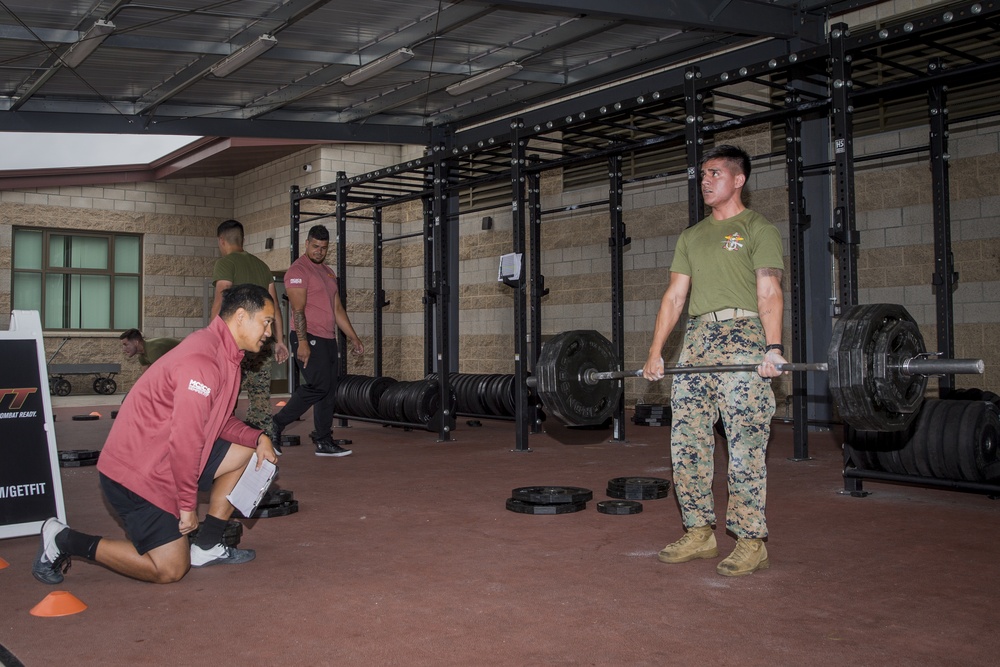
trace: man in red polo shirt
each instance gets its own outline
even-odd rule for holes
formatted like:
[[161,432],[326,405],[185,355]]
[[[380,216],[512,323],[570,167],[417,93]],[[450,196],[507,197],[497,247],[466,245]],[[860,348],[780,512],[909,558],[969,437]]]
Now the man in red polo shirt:
[[283,409],[274,416],[276,439],[280,442],[282,430],[313,406],[314,431],[311,435],[316,447],[316,456],[338,457],[352,454],[351,450],[343,448],[332,440],[332,430],[337,382],[337,362],[339,355],[336,333],[338,327],[351,342],[354,354],[363,355],[364,347],[352,325],[339,295],[336,274],[324,263],[329,247],[329,233],[326,227],[317,224],[309,230],[304,253],[289,268],[284,277],[285,288],[289,300],[293,329],[289,334],[291,353],[295,354],[299,370],[304,380],[296,389]]
[[[62,583],[71,556],[86,558],[127,576],[157,584],[179,581],[192,567],[252,561],[254,551],[227,547],[222,543],[223,531],[234,508],[227,499],[255,451],[260,468],[262,460],[277,461],[270,438],[260,430],[248,426],[232,416],[240,386],[240,363],[246,351],[257,352],[271,334],[275,310],[271,296],[261,286],[242,284],[226,290],[219,315],[208,327],[188,336],[140,377],[124,402],[104,446],[97,466],[104,495],[121,519],[130,540],[116,540],[74,531],[54,517],[42,525],[39,551],[31,570],[37,580],[50,584]],[[199,528],[198,491],[211,492],[208,513],[193,545],[186,535]]]

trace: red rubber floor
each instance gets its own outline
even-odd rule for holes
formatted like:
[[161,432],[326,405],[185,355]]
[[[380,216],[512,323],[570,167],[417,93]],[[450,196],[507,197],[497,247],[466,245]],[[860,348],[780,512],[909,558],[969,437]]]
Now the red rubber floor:
[[[0,557],[11,564],[0,572],[0,644],[28,667],[67,665],[637,665],[996,665],[998,646],[992,611],[998,592],[998,503],[983,496],[866,480],[867,498],[843,496],[839,440],[831,431],[811,434],[809,461],[791,462],[791,427],[777,422],[769,451],[769,570],[733,580],[715,574],[716,559],[669,566],[656,561],[656,551],[682,533],[675,497],[645,502],[642,514],[612,517],[595,511],[610,478],[624,476],[670,477],[666,428],[627,426],[628,444],[608,443],[609,431],[571,431],[550,424],[551,434],[531,436],[532,453],[515,453],[513,424],[483,420],[480,428],[469,427],[462,418],[451,442],[437,443],[436,434],[357,423],[335,435],[353,440],[354,455],[344,458],[315,458],[306,436],[311,423],[301,421],[285,432],[303,435],[304,446],[287,448],[280,462],[279,487],[292,491],[301,511],[290,516],[246,521],[241,546],[258,550],[251,564],[192,571],[181,583],[161,587],[129,580],[85,561],[75,561],[62,586],[44,586],[29,575],[37,537],[0,540]],[[61,468],[69,524],[84,531],[120,537],[121,531],[101,500],[94,467]],[[594,500],[580,513],[553,516],[522,515],[504,509],[512,488],[538,485],[583,486],[594,490]],[[112,422],[106,408],[57,408],[59,449],[99,449]],[[28,611],[53,590],[67,590],[89,605],[83,613],[59,618],[35,618]],[[716,476],[720,522],[725,506],[724,476]],[[72,422],[71,415],[103,411],[99,421]],[[719,531],[720,551],[728,553],[734,541]]]

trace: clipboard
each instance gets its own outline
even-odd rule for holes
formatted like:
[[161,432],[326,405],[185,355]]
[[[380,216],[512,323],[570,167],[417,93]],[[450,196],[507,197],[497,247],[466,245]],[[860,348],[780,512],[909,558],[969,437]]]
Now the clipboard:
[[232,492],[226,496],[230,503],[246,517],[251,516],[267,491],[277,473],[277,466],[265,459],[260,469],[256,470],[257,460],[257,455],[255,451]]

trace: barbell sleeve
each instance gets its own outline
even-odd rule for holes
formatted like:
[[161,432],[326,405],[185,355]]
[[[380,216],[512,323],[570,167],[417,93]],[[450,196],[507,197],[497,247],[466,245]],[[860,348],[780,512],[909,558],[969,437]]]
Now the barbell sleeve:
[[947,359],[914,357],[903,361],[900,366],[900,370],[907,375],[920,375],[927,376],[961,374],[984,374],[985,366],[983,359]]

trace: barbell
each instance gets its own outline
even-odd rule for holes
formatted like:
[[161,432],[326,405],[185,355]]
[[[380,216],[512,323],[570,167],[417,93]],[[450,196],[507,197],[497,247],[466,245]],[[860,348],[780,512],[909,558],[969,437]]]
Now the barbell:
[[[894,304],[870,304],[849,307],[834,325],[827,362],[778,364],[779,371],[827,372],[830,393],[842,419],[859,431],[898,431],[906,429],[916,417],[923,400],[929,375],[982,374],[985,367],[982,359],[945,359],[927,353],[917,324],[903,306]],[[548,412],[568,425],[596,425],[606,422],[615,411],[623,393],[622,378],[641,377],[642,370],[614,370],[619,365],[611,342],[597,331],[577,330],[557,334],[543,344],[533,375],[527,380]],[[758,364],[724,364],[705,366],[671,366],[663,368],[666,375],[701,373],[755,372]]]

